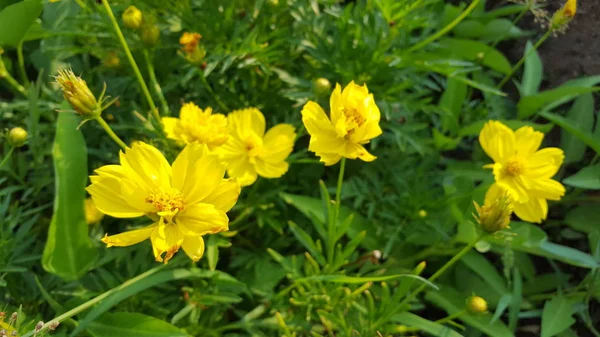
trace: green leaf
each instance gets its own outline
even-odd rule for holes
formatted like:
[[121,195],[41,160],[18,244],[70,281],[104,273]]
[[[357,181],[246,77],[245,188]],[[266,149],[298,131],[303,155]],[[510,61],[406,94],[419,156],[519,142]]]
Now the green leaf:
[[185,337],[190,336],[178,328],[166,322],[153,317],[144,315],[139,313],[123,312],[106,314],[90,324],[88,328],[91,333],[96,337],[129,337],[133,336],[140,337]]
[[519,89],[521,97],[526,96],[530,96],[538,93],[542,81],[543,69],[543,65],[538,53],[537,50],[530,51],[533,47],[531,41],[528,41],[526,46],[525,53],[527,56],[525,59],[523,77],[521,85]]
[[594,138],[591,133],[587,133],[582,131],[575,126],[568,120],[561,116],[547,111],[539,112],[539,115],[547,119],[553,123],[557,125],[571,134],[582,142],[586,145],[593,149],[597,154],[600,154],[600,140]]
[[309,252],[321,265],[326,264],[325,259],[322,253],[318,248],[314,241],[309,234],[293,222],[289,221],[289,225],[290,229],[296,238]]
[[[428,291],[425,296],[426,300],[445,310],[449,315],[454,314],[464,310],[465,304],[465,300],[468,295],[461,294],[456,290],[448,286],[444,286],[438,291]],[[491,322],[491,315],[476,315],[468,313],[460,315],[460,319],[469,325],[482,332],[486,335],[492,337],[513,337],[514,335],[502,321]]]
[[475,61],[484,65],[500,73],[507,74],[511,71],[511,67],[510,63],[504,55],[494,48],[478,41],[461,39],[447,38],[439,41],[440,47],[448,50],[453,55],[469,61]]
[[565,218],[565,223],[574,229],[582,232],[591,233],[599,229],[597,221],[598,209],[598,205],[584,205],[578,206],[568,212]]
[[[498,120],[500,121],[512,129],[515,130],[523,126],[532,126],[535,130],[546,134],[552,130],[554,126],[552,123],[544,124],[540,124],[528,121],[516,120]],[[484,125],[489,120],[479,120],[461,128],[458,135],[461,136],[474,136],[479,134]]]
[[471,251],[461,258],[461,262],[468,266],[472,271],[478,275],[488,283],[492,289],[493,289],[500,295],[504,294],[508,292],[504,279],[498,272],[495,266],[490,262],[481,254],[475,251]]
[[358,277],[342,275],[319,275],[307,277],[296,279],[297,283],[298,282],[322,281],[335,283],[354,284],[360,284],[368,282],[380,282],[387,281],[395,279],[404,278],[409,278],[418,280],[426,284],[432,288],[437,290],[438,288],[436,285],[424,278],[417,275],[409,274],[396,274],[398,275],[378,276],[372,276]]
[[439,106],[444,113],[441,117],[442,124],[442,128],[444,132],[450,131],[452,133],[456,133],[459,126],[458,121],[462,111],[462,107],[467,95],[467,85],[452,77],[448,77],[446,88],[440,99]]
[[218,262],[219,256],[219,252],[217,244],[217,235],[210,235],[207,241],[206,249],[206,253],[209,267],[210,270],[214,271]]
[[6,7],[0,13],[0,45],[15,47],[21,43],[30,27],[42,11],[43,7],[40,0],[31,0],[16,3]]
[[[588,93],[582,95],[576,99],[572,107],[569,111],[566,118],[574,128],[577,128],[581,133],[591,135],[594,124],[594,101],[592,93]],[[574,135],[563,129],[561,135],[561,139],[560,148],[564,150],[565,154],[565,164],[574,163],[582,160],[584,156],[586,148],[586,145]]]
[[557,335],[568,328],[575,323],[575,319],[572,316],[574,312],[573,306],[577,302],[562,295],[558,295],[545,303],[542,315],[541,337],[549,337]]
[[[361,246],[371,250],[375,250],[381,248],[383,239],[379,237],[374,227],[368,223],[368,221],[361,216],[350,209],[342,205],[340,208],[337,226],[338,227],[342,226],[344,221],[350,214],[354,214],[354,218],[348,228],[347,234],[350,238],[354,238],[361,232],[366,230],[367,234],[361,243]],[[280,196],[285,202],[295,207],[306,216],[311,219],[316,218],[324,224],[326,220],[323,210],[323,204],[321,200],[309,197],[284,193],[281,193]]]
[[563,183],[567,185],[579,188],[596,190],[600,190],[600,165],[586,166],[575,174],[563,180]]
[[436,129],[432,129],[434,144],[437,149],[441,151],[450,151],[456,149],[461,140],[461,138],[452,138],[445,135]]
[[97,258],[97,252],[88,234],[88,225],[85,219],[84,205],[85,199],[85,189],[87,181],[87,150],[82,133],[77,128],[80,119],[74,114],[68,113],[59,113],[58,118],[55,140],[52,153],[54,161],[56,192],[54,206],[54,213],[48,231],[48,237],[43,251],[42,264],[45,270],[66,280],[75,280],[87,273]]
[[409,327],[417,328],[434,336],[443,337],[461,337],[464,336],[455,331],[441,324],[431,321],[419,316],[409,312],[403,312],[393,316],[391,319],[393,321],[405,325]]
[[73,331],[69,337],[79,336],[82,331],[88,328],[89,324],[105,313],[111,308],[126,299],[154,286],[176,280],[189,279],[210,279],[221,282],[245,287],[244,285],[228,274],[218,271],[211,271],[199,269],[185,269],[163,270],[164,266],[159,266],[145,273],[127,281],[106,293],[106,297],[90,310],[84,318],[79,321],[79,325]]

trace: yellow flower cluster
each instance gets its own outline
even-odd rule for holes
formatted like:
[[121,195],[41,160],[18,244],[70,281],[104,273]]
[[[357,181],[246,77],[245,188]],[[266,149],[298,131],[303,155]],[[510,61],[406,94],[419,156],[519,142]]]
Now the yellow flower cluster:
[[558,171],[564,160],[564,154],[561,149],[552,147],[539,149],[544,136],[541,132],[535,130],[529,126],[522,127],[515,131],[498,121],[490,121],[484,125],[479,136],[479,141],[484,151],[495,163],[483,167],[492,169],[495,181],[486,194],[486,204],[490,204],[506,193],[509,197],[514,213],[523,220],[535,223],[540,223],[547,218],[548,206],[547,200],[560,200],[565,193],[564,185],[552,178]]

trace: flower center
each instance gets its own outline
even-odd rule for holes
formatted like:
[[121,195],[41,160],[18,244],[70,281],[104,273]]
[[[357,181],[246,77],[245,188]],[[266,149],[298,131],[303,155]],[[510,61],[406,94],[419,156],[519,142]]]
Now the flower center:
[[171,214],[175,214],[183,210],[185,206],[185,202],[181,193],[176,189],[171,189],[165,192],[164,191],[152,193],[144,200],[148,203],[153,204],[159,214],[162,213]]
[[505,173],[511,176],[516,176],[522,173],[524,168],[522,163],[519,160],[515,159],[511,159],[506,163],[505,168]]
[[246,149],[251,163],[255,161],[256,157],[258,157],[262,151],[262,139],[255,134],[251,134],[245,138],[244,143]]
[[346,107],[343,111],[346,120],[345,123],[346,129],[349,133],[355,129],[356,128],[361,126],[365,122],[366,118],[362,115],[360,113],[357,109],[353,108],[346,109]]

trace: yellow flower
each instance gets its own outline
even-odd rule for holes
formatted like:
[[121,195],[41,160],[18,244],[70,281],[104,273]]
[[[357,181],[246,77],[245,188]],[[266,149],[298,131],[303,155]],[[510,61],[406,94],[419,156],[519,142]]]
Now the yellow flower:
[[186,52],[187,53],[192,53],[198,44],[202,37],[201,34],[194,32],[192,33],[188,32],[184,32],[181,37],[180,36],[179,42],[182,46],[182,50]]
[[181,247],[192,260],[197,261],[202,257],[204,250],[204,242],[202,236],[228,230],[229,219],[226,214],[236,202],[240,192],[240,184],[233,179],[223,179],[225,171],[216,154],[210,154],[206,145],[195,143],[187,145],[171,166],[157,149],[140,141],[120,155],[120,165],[108,165],[95,170],[96,175],[90,177],[92,183],[87,189],[99,210],[108,215],[119,218],[132,218],[146,215],[154,222],[149,226],[115,235],[104,237],[102,241],[109,246],[129,246],[150,238],[156,260],[167,263]]
[[162,121],[167,137],[174,140],[183,145],[197,141],[197,142],[208,145],[211,150],[225,143],[228,137],[227,117],[221,114],[212,114],[212,110],[209,106],[204,111],[193,103],[186,103],[181,107],[179,118],[167,117],[163,117]]
[[560,200],[565,193],[565,187],[557,181],[551,179],[558,171],[564,159],[564,154],[561,149],[552,147],[538,150],[542,142],[544,135],[528,126],[521,127],[515,132],[499,121],[490,121],[484,125],[479,137],[479,141],[483,150],[493,159],[494,163],[483,167],[492,168],[496,183],[490,187],[488,194],[493,195],[500,193],[495,189],[499,188],[507,192],[511,200],[515,214],[525,221],[539,223],[546,219],[548,209],[547,200]]
[[227,172],[229,176],[237,178],[243,186],[250,185],[256,181],[258,175],[267,178],[278,178],[287,172],[289,165],[285,160],[292,151],[296,135],[294,127],[289,124],[279,124],[271,128],[265,134],[265,119],[262,113],[255,107],[231,112],[227,117],[229,125],[230,133],[228,141],[216,150],[227,164]]
[[510,198],[506,192],[500,188],[497,188],[497,185],[493,185],[494,188],[493,193],[487,193],[485,198],[484,205],[480,206],[474,200],[474,203],[477,213],[475,217],[477,221],[485,231],[492,233],[509,228],[510,221],[513,210],[512,204]]
[[95,224],[99,222],[103,219],[104,215],[103,213],[98,210],[92,198],[87,198],[85,201],[85,216],[87,224],[90,225]]
[[302,111],[302,120],[311,137],[309,146],[309,150],[315,152],[326,165],[332,165],[336,163],[343,157],[351,159],[359,158],[368,162],[377,159],[362,146],[382,133],[379,123],[380,119],[380,112],[375,102],[373,95],[369,93],[366,85],[360,86],[351,81],[343,90],[338,83],[330,98],[330,119],[317,103],[310,101],[305,105]]

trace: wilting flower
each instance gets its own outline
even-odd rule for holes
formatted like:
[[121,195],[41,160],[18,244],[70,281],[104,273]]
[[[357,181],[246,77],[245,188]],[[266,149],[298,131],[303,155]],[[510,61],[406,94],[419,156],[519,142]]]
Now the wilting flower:
[[226,214],[236,202],[240,192],[240,184],[233,179],[223,179],[225,171],[217,156],[210,153],[206,145],[195,143],[187,145],[171,166],[157,149],[140,141],[120,155],[120,165],[108,165],[95,170],[96,175],[90,177],[92,183],[86,190],[91,194],[98,209],[104,213],[117,218],[132,218],[146,215],[154,222],[149,226],[115,235],[104,237],[102,241],[109,246],[129,246],[150,238],[156,260],[167,263],[181,247],[192,260],[197,261],[202,257],[204,250],[204,242],[202,236],[228,230],[229,219]]
[[506,192],[499,188],[494,187],[498,185],[493,185],[492,188],[494,188],[493,193],[487,193],[485,198],[484,205],[480,206],[474,201],[477,214],[474,216],[477,221],[486,232],[492,233],[509,228],[510,220],[513,210],[510,198]]
[[99,222],[103,219],[104,215],[103,213],[99,211],[94,202],[92,198],[87,198],[85,201],[84,205],[85,209],[85,216],[87,224],[90,225],[95,224]]
[[143,15],[141,11],[135,6],[131,5],[123,12],[122,19],[124,24],[127,28],[134,29],[138,29],[142,25],[143,19]]
[[285,160],[292,151],[296,135],[294,127],[289,124],[279,124],[271,128],[265,134],[265,119],[262,113],[255,107],[231,112],[227,117],[229,125],[230,133],[228,141],[216,150],[227,164],[227,172],[229,176],[237,178],[243,186],[251,185],[257,179],[257,175],[267,178],[278,178],[287,172],[289,165]]
[[167,117],[163,117],[162,121],[167,137],[174,140],[183,145],[197,141],[197,142],[208,145],[209,149],[213,149],[227,142],[229,130],[227,126],[227,117],[221,114],[212,114],[212,109],[209,107],[203,110],[193,103],[186,103],[181,107],[179,118]]
[[201,34],[194,32],[184,32],[180,38],[179,42],[185,55],[186,60],[191,63],[197,65],[201,63],[206,55],[206,50],[200,45],[200,41],[202,37]]
[[330,119],[317,103],[310,101],[305,105],[302,111],[302,120],[311,137],[308,150],[315,152],[326,165],[332,165],[336,163],[343,157],[351,159],[359,158],[368,162],[377,159],[365,149],[363,145],[368,144],[370,140],[380,135],[382,131],[379,125],[380,113],[372,94],[370,94],[366,86],[360,86],[351,81],[343,90],[338,83],[330,98]]
[[515,214],[525,221],[539,223],[546,219],[548,210],[547,200],[560,200],[565,193],[565,188],[561,183],[552,179],[559,169],[564,159],[564,154],[561,149],[552,147],[538,150],[544,137],[543,133],[536,131],[531,127],[527,126],[521,127],[515,132],[499,121],[490,121],[484,125],[479,137],[479,142],[486,153],[493,159],[494,163],[483,167],[493,169],[495,183],[487,193],[497,194],[497,187],[507,192],[511,200]]

